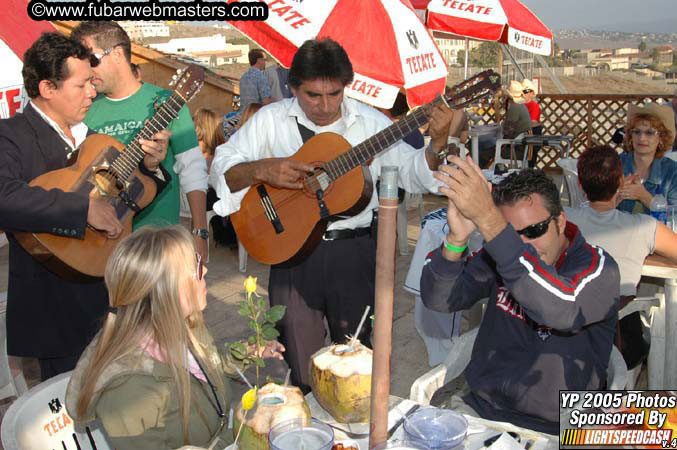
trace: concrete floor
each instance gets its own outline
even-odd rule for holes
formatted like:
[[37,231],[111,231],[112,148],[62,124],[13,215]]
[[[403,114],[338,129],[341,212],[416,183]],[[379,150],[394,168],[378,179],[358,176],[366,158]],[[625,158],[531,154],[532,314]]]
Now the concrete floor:
[[[237,314],[237,303],[244,298],[243,280],[249,275],[257,277],[258,293],[267,297],[268,267],[253,260],[249,259],[246,273],[239,273],[237,251],[221,247],[215,248],[212,242],[210,250],[209,270],[206,276],[208,289],[208,305],[204,315],[206,323],[218,345],[248,336],[248,331],[246,325]],[[408,223],[409,255],[397,256],[397,264],[393,329],[393,350],[391,380],[391,394],[408,398],[411,384],[419,376],[429,369],[425,347],[414,327],[414,297],[402,288],[419,234],[419,208],[408,210]],[[285,362],[271,361],[260,376],[262,382],[268,376],[282,380],[285,376],[287,369]],[[7,289],[8,257],[8,247],[0,247],[0,292]],[[25,359],[23,363],[29,386],[38,384],[39,372],[35,360]],[[439,197],[429,195],[423,197],[423,210],[427,212],[444,206],[445,202]],[[244,391],[245,383],[233,383],[235,393]],[[253,381],[255,377],[253,369],[248,369],[247,376]]]

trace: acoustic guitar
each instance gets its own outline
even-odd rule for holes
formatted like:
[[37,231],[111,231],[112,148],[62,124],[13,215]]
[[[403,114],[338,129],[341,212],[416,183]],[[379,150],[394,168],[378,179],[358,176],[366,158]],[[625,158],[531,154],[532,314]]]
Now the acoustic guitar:
[[95,277],[103,276],[108,258],[119,241],[132,232],[132,222],[134,215],[150,204],[157,194],[155,182],[151,178],[140,173],[138,166],[145,156],[138,139],[149,139],[156,133],[164,129],[177,117],[182,106],[201,89],[204,79],[204,69],[196,65],[189,65],[174,76],[170,86],[175,86],[174,92],[157,109],[154,114],[126,147],[113,137],[101,134],[94,134],[87,137],[77,149],[77,159],[68,167],[46,173],[32,180],[29,185],[43,188],[47,190],[56,189],[105,199],[112,205],[123,227],[122,236],[111,240],[103,233],[88,226],[82,239],[47,233],[14,233],[15,237],[25,250],[56,273],[72,278],[82,274]]
[[334,133],[321,133],[308,140],[290,159],[304,162],[312,165],[316,168],[313,174],[303,177],[303,190],[277,188],[263,183],[251,186],[241,203],[239,210],[230,216],[239,240],[254,259],[266,264],[294,263],[302,260],[317,246],[330,221],[338,217],[354,216],[366,207],[372,196],[373,185],[367,165],[375,156],[429,121],[432,110],[438,103],[444,102],[453,108],[463,107],[490,96],[500,87],[500,76],[489,69],[452,87],[444,97],[440,96],[432,102],[414,110],[404,118],[352,148],[342,136]]

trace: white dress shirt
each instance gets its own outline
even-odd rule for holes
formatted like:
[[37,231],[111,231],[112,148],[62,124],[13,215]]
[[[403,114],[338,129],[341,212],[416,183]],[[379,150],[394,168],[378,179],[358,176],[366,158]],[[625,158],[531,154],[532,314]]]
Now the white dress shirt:
[[35,110],[59,135],[71,148],[71,152],[67,154],[67,159],[69,159],[71,154],[87,137],[88,128],[82,121],[70,127],[70,130],[75,142],[71,141],[66,135],[59,125],[44,112],[33,102],[31,102],[32,106]]
[[[225,181],[225,172],[236,164],[274,157],[289,157],[296,153],[303,143],[296,121],[316,133],[331,132],[342,135],[353,147],[393,123],[382,113],[355,100],[344,97],[341,107],[341,117],[330,125],[322,127],[315,125],[303,112],[296,98],[286,99],[265,106],[253,116],[225,143],[216,148],[210,172],[210,183],[215,189],[219,199],[214,205],[213,210],[223,217],[238,211],[242,199],[249,188],[232,193]],[[434,179],[425,158],[424,149],[416,150],[401,140],[375,157],[369,167],[373,183],[377,180],[383,166],[397,166],[399,170],[399,186],[412,193],[437,192],[440,183]],[[378,206],[378,195],[375,189],[370,203],[365,209],[353,217],[329,223],[328,229],[352,229],[370,226],[372,216],[372,210]]]

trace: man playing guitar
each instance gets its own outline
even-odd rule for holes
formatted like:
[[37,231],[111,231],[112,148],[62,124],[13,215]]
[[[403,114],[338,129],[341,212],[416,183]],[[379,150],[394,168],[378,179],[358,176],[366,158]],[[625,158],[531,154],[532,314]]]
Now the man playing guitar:
[[[9,275],[7,305],[7,350],[10,355],[39,358],[42,380],[72,369],[84,348],[97,331],[100,318],[108,306],[106,290],[102,279],[68,280],[50,271],[20,246],[14,237],[15,232],[49,233],[80,239],[88,226],[106,233],[111,240],[117,238],[123,230],[112,206],[100,198],[53,189],[49,190],[27,185],[31,180],[44,173],[65,167],[73,161],[77,148],[91,132],[82,122],[96,94],[92,82],[91,66],[98,62],[84,46],[57,33],[44,33],[25,53],[22,73],[26,92],[31,99],[22,112],[0,122],[0,228],[7,232],[9,243]],[[142,148],[148,155],[146,159],[164,158],[167,145],[167,132],[160,132],[153,141],[143,141]],[[141,172],[151,174],[142,163]]]
[[[374,109],[344,96],[344,88],[353,80],[353,69],[345,50],[337,43],[329,39],[307,41],[299,49],[292,62],[288,82],[295,96],[263,107],[225,144],[217,147],[211,170],[212,181],[220,200],[213,206],[216,212],[224,216],[236,212],[249,187],[262,182],[275,187],[301,190],[303,177],[314,170],[313,165],[289,159],[310,136],[324,132],[331,132],[341,135],[353,146],[392,124],[386,116]],[[310,388],[308,366],[310,356],[324,345],[325,336],[324,317],[328,321],[332,342],[344,342],[348,334],[354,333],[366,305],[374,305],[375,260],[376,245],[369,232],[373,209],[377,206],[378,200],[375,191],[367,207],[353,217],[331,222],[320,243],[304,260],[297,264],[272,265],[269,282],[270,305],[287,305],[287,312],[278,325],[280,340],[286,347],[285,358],[292,371],[291,382],[307,392]],[[409,192],[438,191],[432,173],[441,162],[435,153],[446,147],[449,124],[455,112],[445,106],[436,106],[431,121],[432,148],[417,151],[401,141],[374,158],[368,168],[375,183],[383,166],[398,166],[401,187]],[[359,339],[369,346],[371,327],[367,320]],[[318,152],[318,161],[324,156]]]

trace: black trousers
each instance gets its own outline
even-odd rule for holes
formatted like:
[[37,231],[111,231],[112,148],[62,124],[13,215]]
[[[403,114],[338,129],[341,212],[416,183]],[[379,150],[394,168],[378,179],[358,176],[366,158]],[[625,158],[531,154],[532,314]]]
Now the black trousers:
[[38,358],[41,375],[41,381],[44,381],[57,375],[74,369],[79,359],[81,354],[63,357],[49,358]]
[[[322,241],[309,257],[294,267],[271,266],[269,285],[270,305],[287,305],[286,314],[277,325],[281,343],[286,347],[285,358],[291,369],[291,381],[306,393],[310,391],[309,361],[312,354],[324,346],[326,331],[323,318],[327,319],[332,342],[341,343],[346,342],[346,336],[354,334],[366,306],[370,305],[373,314],[374,300],[376,242],[368,235],[360,237],[330,241]],[[364,345],[371,346],[371,321],[367,319],[358,338]]]

